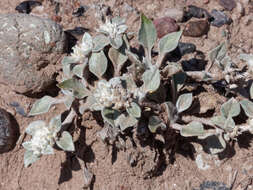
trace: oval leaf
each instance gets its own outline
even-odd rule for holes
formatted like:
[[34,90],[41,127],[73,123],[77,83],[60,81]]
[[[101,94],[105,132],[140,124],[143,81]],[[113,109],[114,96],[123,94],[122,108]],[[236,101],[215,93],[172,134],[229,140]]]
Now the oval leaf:
[[141,109],[137,103],[133,102],[129,105],[131,106],[127,108],[127,110],[128,114],[136,118],[140,118],[141,116]]
[[30,111],[29,116],[32,116],[42,114],[48,112],[51,106],[57,102],[57,99],[53,98],[49,96],[44,96],[44,97],[36,101],[33,105],[31,110]]
[[178,31],[180,32],[176,32],[170,33],[166,35],[162,38],[161,39],[159,42],[159,54],[162,54],[163,55],[172,51],[178,46],[179,41],[182,34],[182,31]]
[[240,102],[240,103],[245,113],[249,118],[253,118],[253,103],[251,101],[247,100],[243,100],[241,101]]
[[104,108],[102,111],[102,116],[104,120],[105,121],[109,123],[110,125],[115,127],[115,120],[119,117],[120,113],[119,111],[109,108]]
[[56,143],[59,147],[65,151],[75,151],[74,143],[73,142],[72,137],[69,132],[65,131],[64,131],[61,136],[61,138],[57,141],[56,142]]
[[161,119],[157,116],[152,116],[149,118],[149,122],[148,127],[151,133],[155,133],[156,132],[158,128],[165,129],[166,129],[166,126]]
[[38,160],[39,160],[39,157],[33,154],[33,151],[25,151],[24,156],[24,163],[25,167],[27,167]]
[[126,61],[127,61],[128,57],[122,53],[118,50],[112,47],[111,47],[108,54],[111,61],[112,61],[114,68],[115,69],[120,70]]
[[117,38],[109,38],[111,46],[116,49],[118,49],[122,46],[123,42],[123,40],[121,36],[119,35],[117,36],[115,37]]
[[143,91],[146,93],[151,93],[155,91],[159,88],[160,84],[160,73],[156,66],[152,66],[149,70],[145,71],[142,76],[142,79],[144,83],[142,87]]
[[128,128],[131,127],[132,127],[137,124],[138,120],[134,117],[130,115],[126,114],[121,114],[115,121],[115,125],[118,126],[120,126],[121,131],[123,131]]
[[73,74],[81,78],[83,78],[83,74],[85,66],[88,64],[84,63],[83,64],[79,64],[75,66],[74,66],[73,70]]
[[109,38],[102,34],[95,36],[93,40],[93,50],[91,51],[96,52],[98,52],[102,50],[104,50],[102,49],[110,43],[110,42]]
[[192,93],[188,93],[180,95],[176,103],[176,108],[177,106],[178,113],[180,113],[186,110],[191,106],[193,99]]
[[221,107],[221,112],[222,114],[225,118],[238,116],[240,113],[240,104],[233,98],[231,98],[231,99],[224,103]]
[[92,54],[89,61],[89,68],[90,72],[91,72],[96,76],[99,78],[103,76],[102,75],[106,72],[107,66],[107,62],[108,62],[106,57],[103,51],[96,53],[92,53]]
[[193,121],[187,125],[184,125],[180,131],[180,134],[185,137],[199,136],[203,136],[205,135],[205,131],[203,126],[202,123],[195,121]]
[[138,40],[141,45],[145,48],[147,48],[150,52],[154,45],[157,37],[157,33],[154,25],[151,20],[149,20],[143,13],[141,16],[141,26],[138,35]]

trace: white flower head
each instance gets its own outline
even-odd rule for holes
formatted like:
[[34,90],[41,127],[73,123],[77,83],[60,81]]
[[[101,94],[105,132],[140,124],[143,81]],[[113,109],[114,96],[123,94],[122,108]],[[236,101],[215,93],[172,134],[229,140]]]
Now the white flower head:
[[118,36],[122,34],[127,30],[127,26],[125,24],[125,19],[123,19],[119,17],[116,17],[112,19],[106,18],[106,22],[100,26],[99,30],[98,31],[107,35],[111,37],[110,38],[114,39],[118,37]]

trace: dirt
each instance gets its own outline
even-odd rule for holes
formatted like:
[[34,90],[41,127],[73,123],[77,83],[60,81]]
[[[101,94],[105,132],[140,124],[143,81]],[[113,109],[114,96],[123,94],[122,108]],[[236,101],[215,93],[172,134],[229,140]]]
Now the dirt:
[[[24,168],[23,159],[24,149],[18,145],[11,151],[0,155],[0,190],[58,190],[78,190],[84,189],[84,166],[95,175],[88,189],[101,190],[184,190],[200,189],[200,185],[207,181],[217,181],[225,184],[233,190],[253,190],[253,135],[247,134],[243,135],[220,156],[211,156],[204,151],[199,141],[183,138],[176,134],[173,139],[166,139],[165,141],[170,143],[164,144],[164,140],[160,135],[140,143],[134,136],[135,145],[131,142],[130,138],[126,137],[126,149],[118,149],[112,146],[108,146],[97,137],[97,132],[103,129],[96,115],[87,112],[82,118],[81,126],[73,131],[75,143],[79,150],[75,155],[58,150],[54,155],[45,156],[28,168]],[[245,15],[241,17],[236,8],[226,13],[233,18],[233,23],[229,26],[225,25],[219,28],[211,26],[208,34],[198,38],[182,37],[181,41],[195,44],[199,53],[186,55],[180,60],[186,60],[203,55],[206,60],[209,51],[223,41],[222,32],[224,30],[230,33],[230,57],[236,57],[240,52],[253,53],[253,22],[249,23],[249,18],[253,13],[253,7],[252,3],[245,7]],[[104,3],[109,5],[113,13],[127,17],[127,23],[130,31],[137,31],[139,27],[139,18],[136,12],[142,12],[150,18],[156,18],[163,15],[166,8],[180,7],[192,4],[207,9],[210,13],[213,8],[222,9],[217,0],[213,0],[206,4],[202,1],[196,0],[179,0],[175,1],[169,0],[134,0],[108,0]],[[58,15],[55,14],[55,5],[48,0],[43,0],[42,4],[44,8],[34,8],[31,14],[53,19],[59,22],[65,30],[80,26],[87,28],[93,33],[98,24],[94,16],[94,12],[90,9],[80,17],[74,17],[71,13],[81,5],[89,5],[96,3],[91,0],[63,0]],[[47,114],[28,118],[21,115],[9,104],[14,101],[18,102],[25,112],[29,112],[33,103],[36,99],[14,93],[7,87],[0,83],[0,107],[5,109],[16,118],[21,135],[30,121],[41,120],[49,121],[51,117],[61,113],[62,105],[56,106]],[[227,99],[212,88],[208,91],[210,99],[208,105],[218,113],[220,105]],[[16,6],[23,0],[1,0],[0,5],[0,13],[14,13]],[[196,158],[200,154],[208,169],[204,170],[197,167]],[[136,10],[128,13],[123,9],[126,2]],[[207,92],[199,93],[200,102],[205,102]],[[53,89],[48,95],[57,95]],[[185,23],[179,23],[180,27],[184,27]],[[205,105],[201,110],[209,110]],[[30,138],[25,136],[25,140]]]

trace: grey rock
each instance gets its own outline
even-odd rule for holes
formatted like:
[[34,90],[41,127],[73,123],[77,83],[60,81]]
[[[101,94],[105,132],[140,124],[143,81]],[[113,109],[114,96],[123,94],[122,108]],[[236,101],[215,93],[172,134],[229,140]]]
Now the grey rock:
[[15,91],[21,93],[38,93],[45,89],[46,87],[54,82],[55,64],[58,62],[65,50],[66,44],[66,37],[60,25],[48,19],[45,19],[25,14],[5,14],[0,16],[0,45],[1,43],[0,52],[0,83],[8,85]]
[[212,22],[211,20],[211,24],[212,26],[221,27],[223,25],[228,24],[228,25],[232,23],[232,19],[227,16],[227,15],[222,12],[215,9],[214,8],[211,12],[211,13],[213,20]]
[[0,153],[8,152],[8,151],[12,149],[15,144],[16,140],[17,139],[15,134],[16,134],[11,122],[9,114],[5,110],[0,108]]
[[233,0],[219,0],[219,4],[227,10],[232,11],[232,9],[236,7],[236,2]]

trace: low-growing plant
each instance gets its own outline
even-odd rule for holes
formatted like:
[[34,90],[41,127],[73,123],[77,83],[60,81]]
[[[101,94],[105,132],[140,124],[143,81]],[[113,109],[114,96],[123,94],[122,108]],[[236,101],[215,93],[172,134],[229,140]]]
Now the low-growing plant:
[[[242,132],[250,129],[252,132],[252,127],[237,126],[233,119],[240,114],[240,104],[249,119],[253,117],[253,103],[247,99],[238,102],[233,97],[221,106],[221,116],[215,116],[209,121],[198,119],[186,123],[181,116],[189,110],[194,101],[193,92],[181,93],[187,77],[202,81],[213,81],[218,80],[208,71],[185,72],[179,63],[168,62],[165,57],[178,46],[182,31],[170,33],[158,40],[155,25],[142,13],[141,18],[141,25],[138,34],[138,41],[145,51],[144,55],[133,53],[124,19],[117,17],[111,19],[107,18],[105,23],[97,29],[98,34],[93,37],[89,33],[85,33],[80,43],[73,47],[73,53],[63,58],[62,63],[63,76],[61,81],[57,86],[61,89],[62,97],[56,98],[45,96],[35,102],[29,114],[31,116],[47,113],[54,104],[64,103],[69,114],[62,123],[62,116],[55,116],[47,126],[43,121],[34,121],[26,128],[26,133],[32,136],[31,141],[24,142],[23,146],[27,150],[24,157],[25,166],[28,166],[37,160],[42,154],[53,154],[54,143],[65,151],[75,151],[71,135],[63,126],[68,125],[77,115],[81,115],[88,111],[100,113],[106,128],[112,130],[114,139],[128,129],[142,127],[144,123],[151,133],[173,129],[185,137],[196,136],[200,139],[217,139],[221,146],[212,148],[210,153],[217,153],[224,150],[228,141],[237,137]],[[211,54],[212,61],[219,62],[226,58],[224,52],[224,44],[214,50]],[[231,74],[231,64],[225,64],[224,60],[221,67],[226,81],[231,81],[227,75]],[[152,57],[152,52],[157,41],[158,55]],[[99,135],[104,140],[110,137],[105,131]],[[248,126],[253,126],[251,119]]]

